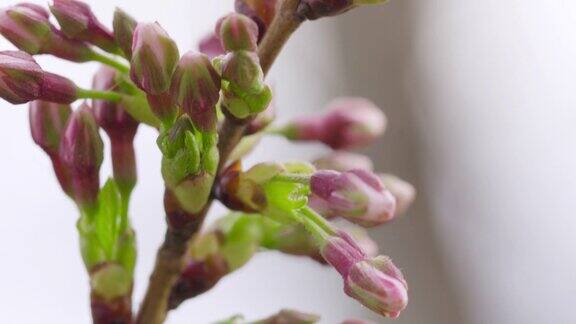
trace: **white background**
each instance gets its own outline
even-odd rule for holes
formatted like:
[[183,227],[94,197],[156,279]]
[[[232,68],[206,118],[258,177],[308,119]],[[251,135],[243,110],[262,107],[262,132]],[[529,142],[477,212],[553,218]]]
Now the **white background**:
[[[576,4],[568,0],[484,0],[397,0],[378,8],[362,8],[339,18],[304,24],[280,58],[271,76],[282,120],[319,108],[335,95],[366,95],[377,102],[391,119],[387,137],[368,150],[382,170],[393,172],[417,184],[420,194],[417,206],[400,221],[375,231],[382,248],[403,268],[410,284],[411,304],[397,323],[479,323],[575,323],[572,307],[576,302],[576,261],[573,250],[576,227],[576,156],[574,149],[576,135]],[[13,107],[0,100],[0,257],[0,309],[3,323],[89,323],[88,285],[77,247],[74,206],[59,191],[47,158],[30,140],[26,106]],[[335,323],[347,317],[370,317],[354,302],[342,296],[340,279],[334,272],[301,259],[263,255],[201,297],[187,303],[171,314],[168,323],[207,323],[240,312],[252,319],[289,307],[322,314],[325,323]],[[154,132],[141,127],[137,140],[140,181],[134,196],[132,218],[138,234],[139,256],[136,278],[135,305],[140,301],[164,228],[161,199],[162,187]],[[142,21],[158,20],[183,50],[195,48],[196,40],[210,30],[218,17],[232,9],[232,1],[169,0],[165,1],[88,0],[101,20],[109,24],[114,6],[118,5]],[[269,139],[254,155],[252,160],[308,159],[325,149],[317,145],[293,146],[279,139]],[[66,75],[88,87],[95,64],[76,65],[44,57],[38,59],[46,70]],[[103,178],[110,174],[109,160],[104,161]],[[0,0],[2,7],[17,1]],[[0,48],[12,48],[0,39]]]

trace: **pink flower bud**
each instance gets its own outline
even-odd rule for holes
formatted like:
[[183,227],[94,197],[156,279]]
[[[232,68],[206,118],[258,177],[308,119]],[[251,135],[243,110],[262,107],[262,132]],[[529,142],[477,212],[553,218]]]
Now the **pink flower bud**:
[[52,73],[44,72],[43,79],[41,91],[39,98],[46,101],[69,104],[77,100],[78,94],[78,89],[76,85],[69,79]]
[[319,170],[331,170],[343,172],[344,171],[348,171],[354,169],[361,169],[371,171],[373,170],[373,164],[370,158],[366,156],[359,154],[343,151],[335,151],[327,156],[316,159],[313,163]]
[[230,52],[235,51],[256,51],[258,38],[258,25],[249,18],[241,14],[233,13],[220,19],[217,24],[215,31],[220,37],[222,45],[225,50]]
[[85,41],[89,42],[109,52],[113,52],[117,51],[117,46],[111,31],[100,22],[93,13],[91,9],[86,3],[74,0],[54,0],[50,9],[58,21],[62,31],[68,38]]
[[190,51],[181,58],[174,74],[171,88],[171,92],[174,97],[177,104],[191,119],[195,127],[204,132],[215,132],[217,120],[216,105],[220,97],[220,89],[221,79],[206,55],[197,53]]
[[285,136],[291,140],[314,141],[320,141],[335,149],[347,149],[365,145],[370,143],[383,134],[386,124],[386,119],[381,110],[368,100],[360,98],[342,98],[334,101],[328,106],[327,112],[322,115],[304,117],[295,120],[284,129]]
[[37,100],[30,103],[29,116],[30,127],[33,140],[39,146],[50,156],[54,156],[58,155],[61,137],[63,133],[71,113],[71,109],[69,105],[65,105]]
[[397,318],[402,310],[404,310],[408,302],[407,284],[401,272],[392,262],[388,257],[380,256],[375,258],[362,261],[353,265],[345,277],[345,292],[351,297],[357,300],[365,306],[377,313],[387,317]]
[[71,113],[71,106],[37,100],[30,103],[29,116],[29,120],[32,137],[35,143],[43,149],[51,159],[56,176],[63,190],[70,196],[72,195],[71,185],[69,171],[63,164],[58,153],[59,153],[61,138]]
[[176,44],[158,23],[139,23],[134,30],[132,49],[131,70],[131,78],[142,90],[152,95],[159,95],[168,91],[170,87],[172,76],[179,58],[179,52]]
[[0,9],[0,33],[19,49],[33,55],[40,53],[51,32],[51,26],[48,19],[49,15],[45,9],[39,6],[32,4],[19,4],[11,7]]
[[401,215],[405,213],[414,201],[416,197],[416,190],[413,185],[393,175],[387,174],[379,174],[380,178],[385,187],[389,190],[396,199],[397,204],[396,213],[397,215]]
[[225,54],[225,50],[222,46],[219,36],[213,32],[204,37],[199,43],[198,48],[200,52],[206,55],[211,59],[218,56]]
[[327,239],[321,247],[320,253],[328,263],[334,267],[343,277],[347,276],[351,268],[357,263],[362,261],[367,258],[367,255],[351,236],[345,232],[340,231],[337,236],[333,236]]
[[22,104],[37,99],[42,91],[42,82],[44,73],[40,67],[31,56],[25,53],[17,51],[2,51],[0,54],[0,97],[13,104]]
[[2,51],[0,54],[0,97],[14,104],[19,104],[29,102],[37,99],[41,99],[47,101],[68,104],[77,99],[77,88],[75,84],[68,79],[52,73],[44,72],[30,55],[19,51]]
[[121,9],[116,8],[113,21],[113,26],[114,36],[118,45],[123,51],[127,58],[131,58],[132,54],[132,48],[133,36],[137,23],[137,21]]
[[239,13],[247,16],[253,20],[257,24],[259,28],[259,41],[262,39],[268,27],[271,23],[276,13],[277,0],[235,0],[235,10]]
[[72,181],[72,186],[75,200],[80,207],[90,209],[95,207],[99,190],[99,171],[103,158],[103,144],[98,131],[98,127],[88,105],[84,102],[71,116],[62,138],[60,150],[60,156],[65,166],[69,169]]
[[[135,136],[138,126],[138,122],[127,113],[120,104],[111,101],[105,100],[94,99],[92,103],[95,118],[99,126],[112,138],[125,138],[131,141]],[[101,66],[94,76],[92,86],[93,90],[106,91],[117,91],[118,89],[116,78],[117,74],[116,70],[106,66]]]
[[382,184],[379,178],[370,172],[365,170],[358,169],[341,173],[334,171],[319,171],[314,174],[311,179],[311,188],[313,196],[311,203],[312,208],[316,208],[314,201],[322,205],[316,210],[327,217],[338,216],[365,227],[372,227],[389,221],[394,218],[395,214],[396,202],[394,197]]

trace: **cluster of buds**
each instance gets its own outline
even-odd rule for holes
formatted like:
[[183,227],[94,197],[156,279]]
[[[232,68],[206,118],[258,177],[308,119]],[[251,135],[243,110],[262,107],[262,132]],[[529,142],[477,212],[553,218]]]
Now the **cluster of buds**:
[[298,118],[276,131],[278,133],[293,141],[318,141],[323,143],[334,149],[348,149],[366,145],[382,135],[386,126],[386,117],[379,108],[367,99],[359,98],[340,98],[329,104],[325,113],[314,116],[307,116]]
[[[175,282],[174,264],[187,264],[174,286],[163,287],[170,308],[213,287],[226,275],[242,267],[260,250],[274,250],[288,255],[301,256],[332,266],[343,276],[345,293],[379,314],[395,318],[407,306],[407,285],[401,273],[387,257],[378,256],[378,248],[363,228],[384,224],[408,208],[416,193],[411,185],[391,175],[375,175],[369,158],[342,151],[368,144],[384,132],[387,118],[372,102],[359,98],[344,98],[331,103],[326,113],[298,119],[279,129],[271,128],[276,112],[271,108],[272,90],[265,83],[258,52],[264,57],[269,38],[280,37],[282,28],[293,27],[304,20],[336,15],[360,5],[384,2],[380,0],[301,0],[289,15],[276,13],[287,8],[277,0],[235,0],[235,12],[218,20],[214,33],[200,43],[200,53],[190,51],[181,56],[176,43],[158,23],[140,23],[120,9],[115,10],[112,30],[101,23],[87,4],[77,0],[54,0],[47,10],[40,6],[24,3],[0,9],[0,33],[21,51],[0,51],[0,96],[13,104],[30,103],[30,125],[33,139],[49,156],[61,188],[78,206],[80,216],[77,226],[80,237],[81,254],[90,277],[92,314],[95,323],[132,323],[131,300],[136,253],[135,238],[128,216],[130,197],[137,181],[134,141],[140,123],[159,129],[157,144],[162,154],[161,172],[166,186],[165,206],[169,228],[167,242],[161,250],[175,246],[173,253],[159,253],[159,260],[170,255],[168,283]],[[245,171],[241,167],[241,160],[265,134],[282,135],[293,141],[317,141],[339,151],[314,162],[260,163]],[[42,70],[31,55],[48,54],[74,62],[98,61],[104,65],[94,75],[91,89],[81,89],[67,78]],[[235,212],[223,218],[206,231],[193,236],[214,197]],[[316,323],[319,317],[290,310],[284,310],[256,323]],[[101,188],[100,173],[104,152],[100,129],[110,138],[113,175]],[[341,218],[358,225],[346,230],[336,229],[333,218]],[[219,131],[225,135],[228,125],[233,134],[229,151],[226,143],[219,143]],[[73,111],[71,104],[78,99],[91,99],[91,105],[86,101]],[[224,156],[233,162],[221,172],[228,161],[220,161],[219,144]],[[50,13],[58,23],[58,28],[50,22]],[[187,246],[186,260],[180,259]],[[166,307],[166,301],[160,301],[159,308]],[[236,317],[226,323],[239,323]],[[233,142],[242,135],[239,145]]]
[[95,44],[107,50],[115,50],[116,44],[109,31],[98,22],[87,5],[81,2],[73,0],[56,0],[51,10],[60,24],[61,30],[52,25],[49,20],[49,12],[44,8],[35,4],[23,3],[0,10],[0,33],[19,49],[31,55],[42,54],[49,54],[64,59],[76,62],[84,62],[94,60],[101,60],[102,56],[93,50],[85,40]]
[[264,74],[261,68],[258,56],[256,52],[258,39],[258,25],[248,17],[240,14],[233,13],[222,18],[217,22],[216,33],[220,39],[223,49],[228,53],[217,62],[222,75],[222,83],[223,95],[222,104],[226,112],[239,119],[244,119],[254,116],[267,108],[272,98],[271,90],[264,82]]

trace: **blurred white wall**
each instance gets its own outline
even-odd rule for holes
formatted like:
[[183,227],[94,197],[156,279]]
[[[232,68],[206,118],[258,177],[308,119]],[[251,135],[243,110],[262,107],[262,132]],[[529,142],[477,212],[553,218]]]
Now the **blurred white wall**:
[[397,226],[380,230],[381,240],[390,246],[391,253],[403,267],[412,285],[412,303],[402,319],[411,323],[448,323],[525,323],[575,323],[576,317],[571,309],[576,301],[576,260],[574,256],[576,161],[573,144],[576,133],[576,2],[567,0],[531,1],[402,0],[369,12],[352,12],[340,21],[341,44],[345,52],[346,76],[353,92],[370,96],[380,103],[391,118],[389,133],[382,145],[371,151],[385,167],[416,182],[420,190],[419,201],[410,218],[399,221]]

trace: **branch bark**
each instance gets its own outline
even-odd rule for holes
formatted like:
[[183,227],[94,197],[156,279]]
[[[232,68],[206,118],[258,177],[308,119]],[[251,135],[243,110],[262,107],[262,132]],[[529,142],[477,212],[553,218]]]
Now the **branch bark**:
[[[212,200],[208,201],[203,211],[196,215],[187,214],[183,209],[179,207],[177,201],[167,188],[165,195],[165,207],[168,223],[168,227],[163,245],[159,249],[154,269],[150,277],[149,285],[144,299],[139,310],[136,323],[141,324],[159,324],[165,321],[168,310],[168,299],[172,288],[179,276],[184,266],[184,258],[189,240],[199,230],[212,203]],[[266,75],[286,42],[304,20],[296,13],[301,0],[283,0],[279,5],[276,15],[259,47],[258,53],[263,71]],[[241,120],[227,116],[220,130],[218,147],[220,154],[220,162],[217,175],[223,169],[231,152],[241,139],[245,132],[247,126],[251,119],[245,119]]]

